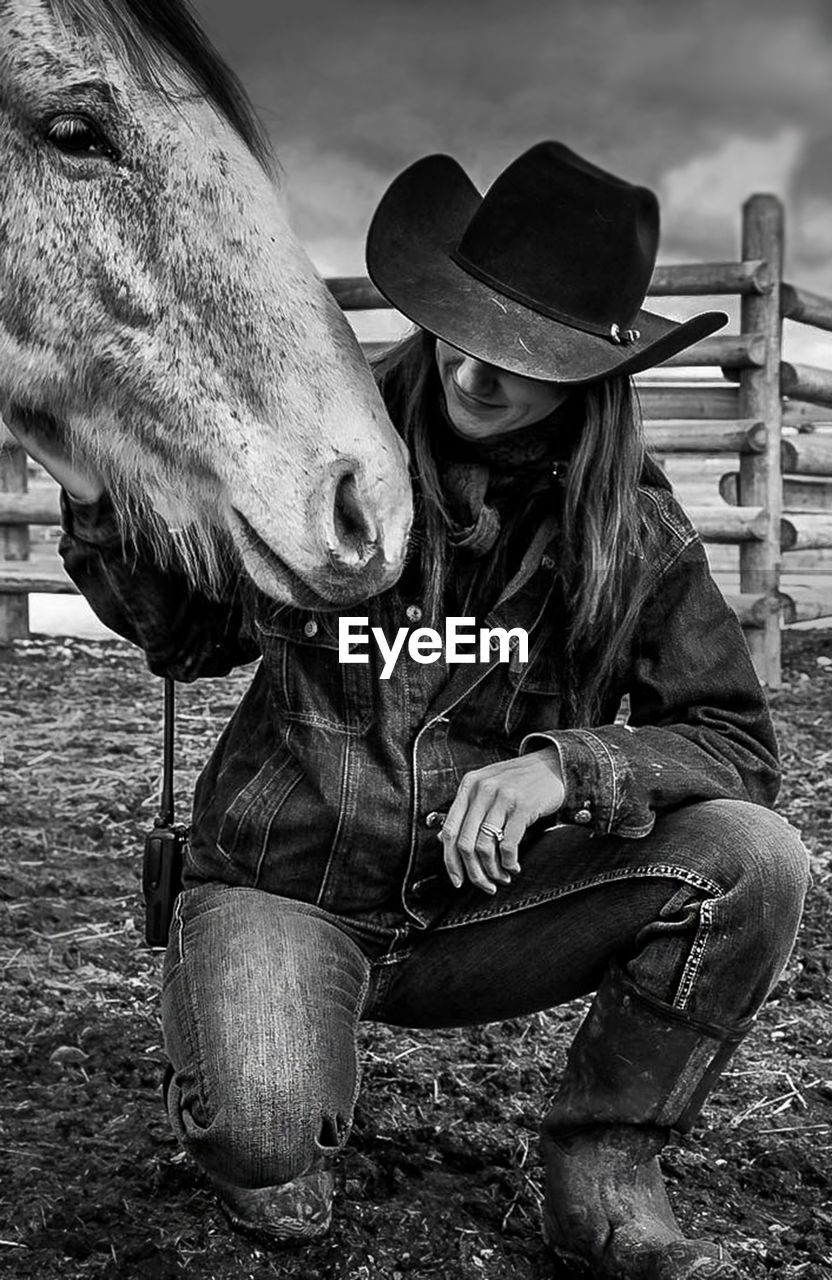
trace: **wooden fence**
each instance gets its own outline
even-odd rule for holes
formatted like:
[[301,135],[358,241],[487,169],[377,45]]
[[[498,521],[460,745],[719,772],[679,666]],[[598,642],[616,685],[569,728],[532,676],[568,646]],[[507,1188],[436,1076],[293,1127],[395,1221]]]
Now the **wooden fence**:
[[[736,469],[724,473],[713,505],[687,507],[706,543],[737,546],[739,554],[739,593],[725,593],[742,621],[760,677],[772,687],[780,683],[780,625],[832,615],[832,600],[804,588],[782,591],[783,554],[810,549],[832,549],[832,435],[812,432],[813,422],[819,406],[832,407],[832,371],[782,361],[782,329],[785,318],[832,332],[832,301],[782,282],[783,210],[774,196],[756,195],[743,206],[741,261],[658,267],[651,283],[650,296],[694,297],[740,295],[740,333],[712,336],[666,363],[688,369],[719,368],[721,380],[706,383],[692,376],[671,383],[646,375],[637,379],[649,442],[660,459],[679,454],[734,456]],[[28,593],[75,591],[57,564],[49,574],[26,572],[31,526],[57,523],[57,493],[27,493],[25,456],[7,435],[0,447],[0,640],[28,634]],[[337,278],[327,282],[345,311],[364,311],[389,306],[365,278]]]

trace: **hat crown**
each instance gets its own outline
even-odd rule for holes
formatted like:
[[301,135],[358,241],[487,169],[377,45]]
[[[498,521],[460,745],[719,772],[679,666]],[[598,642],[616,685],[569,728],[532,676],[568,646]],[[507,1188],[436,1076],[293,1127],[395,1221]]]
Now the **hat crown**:
[[452,256],[458,265],[502,293],[543,314],[591,333],[609,335],[615,325],[623,330],[632,326],[644,301],[656,261],[659,233],[659,214],[657,198],[649,189],[628,183],[591,164],[558,142],[539,142],[507,167],[492,184],[468,223]]

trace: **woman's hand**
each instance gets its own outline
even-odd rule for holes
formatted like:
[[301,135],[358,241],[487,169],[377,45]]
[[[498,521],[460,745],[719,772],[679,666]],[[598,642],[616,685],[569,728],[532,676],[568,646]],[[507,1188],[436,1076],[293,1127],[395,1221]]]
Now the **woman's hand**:
[[7,413],[2,420],[29,455],[45,469],[73,499],[82,502],[93,502],[100,498],[105,488],[102,478],[92,469],[81,468],[71,460],[70,450],[65,443],[59,426],[45,415]]
[[[511,882],[511,874],[519,872],[518,847],[528,828],[539,819],[556,813],[564,802],[564,790],[556,748],[552,746],[470,772],[464,776],[439,835],[444,847],[444,862],[450,878],[456,887],[461,887],[464,877],[489,894],[496,893],[497,885]],[[504,835],[501,841],[483,827],[483,823]]]

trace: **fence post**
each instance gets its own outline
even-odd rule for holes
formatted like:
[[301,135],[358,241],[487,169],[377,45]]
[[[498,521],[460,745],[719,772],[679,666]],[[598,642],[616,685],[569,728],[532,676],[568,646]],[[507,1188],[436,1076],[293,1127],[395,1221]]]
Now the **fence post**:
[[[764,260],[769,266],[770,285],[762,292],[744,294],[741,303],[741,333],[763,335],[765,359],[763,367],[740,370],[740,416],[765,423],[765,447],[762,451],[740,455],[739,501],[742,506],[763,507],[764,536],[761,541],[747,543],[740,546],[740,593],[769,595],[773,600],[778,589],[781,557],[780,528],[782,506],[781,445],[782,411],[780,376],[782,321],[780,306],[784,227],[783,206],[775,196],[765,194],[752,196],[743,206],[742,260]],[[772,687],[780,686],[780,611],[773,609],[766,614],[765,625],[746,633],[760,679]]]
[[[25,452],[0,424],[0,493],[21,493],[27,490],[27,458]],[[29,634],[29,611],[27,594],[10,594],[0,594],[0,644],[13,639],[26,638]],[[11,525],[0,528],[0,561],[21,561],[29,558],[29,530],[27,525]]]

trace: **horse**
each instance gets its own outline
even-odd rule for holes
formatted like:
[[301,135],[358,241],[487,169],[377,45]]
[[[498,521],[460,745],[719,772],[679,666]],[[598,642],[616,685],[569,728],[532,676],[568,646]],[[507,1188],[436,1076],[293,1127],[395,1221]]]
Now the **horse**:
[[289,227],[282,174],[242,85],[210,43],[184,0],[0,0],[0,413],[9,426],[46,433],[64,446],[74,461],[96,467],[111,493],[125,536],[144,537],[160,560],[175,553],[192,583],[217,591],[232,565],[276,602],[330,609],[360,601],[390,586],[401,572],[412,513],[406,449],[390,422],[351,327]]

